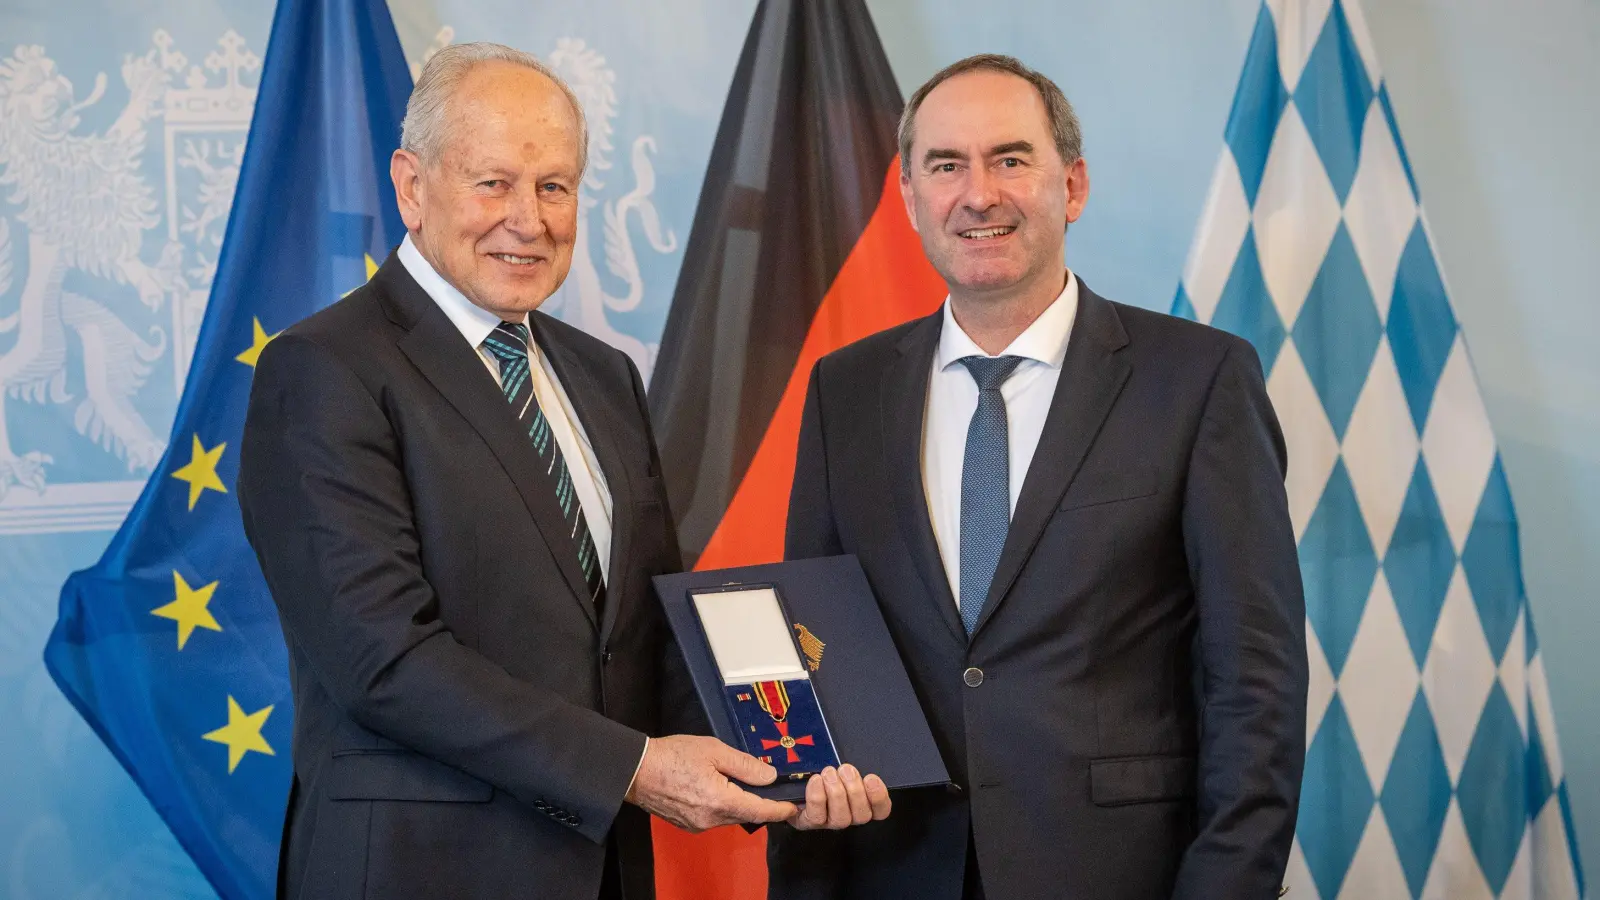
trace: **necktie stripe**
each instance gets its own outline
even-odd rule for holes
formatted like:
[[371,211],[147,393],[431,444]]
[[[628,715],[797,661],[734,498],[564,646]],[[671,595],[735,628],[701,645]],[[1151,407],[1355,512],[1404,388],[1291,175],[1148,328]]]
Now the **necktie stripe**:
[[502,323],[481,345],[499,364],[502,393],[519,421],[528,421],[527,436],[539,459],[547,462],[545,473],[564,520],[571,523],[569,536],[593,602],[603,602],[604,582],[598,556],[598,549],[589,530],[582,506],[577,500],[575,482],[532,387],[531,362],[527,350],[530,334],[526,326],[518,323]]
[[533,438],[536,449],[542,459],[545,455],[549,445],[550,435],[549,425],[541,410],[536,410],[534,414],[534,424],[530,432]]
[[514,346],[497,339],[492,333],[484,342],[493,354],[504,361],[516,360],[520,357],[525,359],[525,350],[521,347]]
[[527,363],[513,364],[506,379],[503,390],[508,399],[518,396],[521,388],[528,380],[529,373]]

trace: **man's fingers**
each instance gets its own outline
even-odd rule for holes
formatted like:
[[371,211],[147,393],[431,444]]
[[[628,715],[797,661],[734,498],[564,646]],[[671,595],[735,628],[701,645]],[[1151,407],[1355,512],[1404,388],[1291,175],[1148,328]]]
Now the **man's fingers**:
[[776,780],[777,772],[775,768],[753,756],[723,745],[719,741],[718,746],[721,751],[714,756],[713,763],[722,774],[748,785],[761,786],[770,784]]
[[838,771],[849,805],[849,813],[852,824],[859,825],[872,821],[872,812],[859,771],[853,765],[845,764]]
[[829,812],[829,807],[824,779],[813,775],[808,781],[806,789],[805,808],[802,818],[806,828],[821,828],[826,826]]
[[843,783],[836,768],[826,766],[821,775],[824,781],[828,805],[827,827],[831,829],[842,829],[852,824],[849,802]]
[[823,780],[819,777],[814,776],[807,780],[805,797],[795,817],[789,821],[791,827],[802,831],[822,828],[826,823],[828,805]]
[[863,780],[865,792],[871,808],[873,820],[881,820],[888,817],[892,808],[892,803],[888,789],[884,781],[878,775],[872,774],[866,776]]
[[836,770],[831,767],[808,780],[803,806],[788,823],[798,830],[841,829],[887,818],[892,807],[888,788],[881,778],[875,775],[862,776],[853,766],[845,765]]

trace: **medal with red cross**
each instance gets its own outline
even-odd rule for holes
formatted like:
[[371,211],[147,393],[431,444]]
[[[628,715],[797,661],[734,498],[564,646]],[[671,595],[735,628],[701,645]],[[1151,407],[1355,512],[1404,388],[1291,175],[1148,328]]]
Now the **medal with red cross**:
[[786,751],[786,762],[799,763],[801,758],[795,748],[800,745],[815,746],[813,735],[794,736],[789,733],[788,715],[791,702],[784,682],[768,681],[754,684],[758,702],[762,709],[770,715],[779,734],[779,740],[761,739],[762,750],[770,750],[781,748]]

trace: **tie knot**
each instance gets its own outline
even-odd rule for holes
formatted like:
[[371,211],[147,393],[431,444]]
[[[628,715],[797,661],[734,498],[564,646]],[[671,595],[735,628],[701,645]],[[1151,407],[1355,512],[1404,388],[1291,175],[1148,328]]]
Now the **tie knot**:
[[980,391],[998,390],[1011,375],[1024,358],[1018,356],[986,357],[973,355],[958,359],[969,371]]
[[484,347],[502,363],[517,359],[527,359],[526,349],[530,336],[530,332],[526,324],[501,321],[485,339]]

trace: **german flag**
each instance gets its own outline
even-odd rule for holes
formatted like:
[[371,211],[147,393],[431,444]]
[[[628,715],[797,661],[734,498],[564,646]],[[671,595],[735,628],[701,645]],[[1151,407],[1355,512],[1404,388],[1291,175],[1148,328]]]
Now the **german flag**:
[[[725,106],[650,388],[650,406],[686,564],[702,569],[780,561],[784,527],[807,379],[815,360],[833,349],[938,308],[946,288],[926,260],[899,198],[896,129],[904,102],[863,0],[762,0],[755,13]],[[655,829],[660,900],[765,898],[764,836],[726,828],[693,838],[658,821]]]

